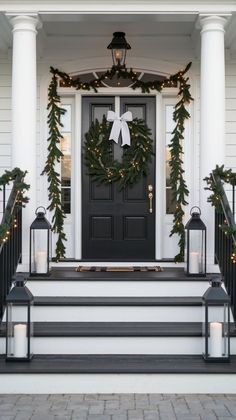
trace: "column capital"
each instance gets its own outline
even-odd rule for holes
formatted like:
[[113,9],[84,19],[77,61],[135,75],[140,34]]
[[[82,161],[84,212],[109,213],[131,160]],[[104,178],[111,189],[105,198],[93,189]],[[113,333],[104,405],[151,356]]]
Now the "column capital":
[[224,30],[226,26],[232,15],[227,13],[223,14],[224,13],[214,14],[207,13],[205,14],[199,14],[196,24],[197,29],[201,29],[201,33],[211,31],[219,31],[224,32]]
[[42,23],[40,18],[39,18],[38,14],[26,14],[28,13],[21,14],[11,13],[7,13],[6,16],[8,18],[11,25],[13,29],[12,30],[13,33],[19,31],[29,31],[37,33],[37,29],[39,29],[42,27]]

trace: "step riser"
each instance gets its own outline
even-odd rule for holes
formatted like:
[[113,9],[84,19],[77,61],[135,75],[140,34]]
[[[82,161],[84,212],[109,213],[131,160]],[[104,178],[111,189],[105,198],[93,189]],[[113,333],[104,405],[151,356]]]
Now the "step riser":
[[202,296],[209,286],[208,282],[200,281],[164,281],[122,281],[85,281],[81,280],[77,281],[71,281],[67,280],[63,281],[43,281],[31,280],[27,282],[27,286],[35,296],[101,296],[105,297],[116,296],[122,297],[129,296],[139,297],[160,296]]
[[[122,306],[111,307],[107,306],[103,307],[90,306],[72,307],[74,306],[62,307],[51,306],[53,307],[34,307],[32,313],[32,318],[34,322],[117,322],[198,322],[202,322],[202,307],[173,307],[169,306],[161,307],[132,307]],[[15,316],[13,321],[18,322],[24,321],[24,312],[21,308],[17,308],[14,313]]]
[[[33,352],[36,354],[90,354],[135,354],[139,355],[148,354],[169,354],[173,355],[177,354],[192,355],[201,355],[203,342],[202,337],[36,337],[32,340],[33,346]],[[231,338],[231,355],[236,354],[236,338]],[[5,340],[0,338],[0,353],[5,354]]]
[[132,393],[179,394],[218,394],[235,394],[235,375],[227,374],[127,374],[9,374],[1,374],[0,389],[0,394],[52,394],[89,394],[93,393],[106,394],[120,393],[118,394]]

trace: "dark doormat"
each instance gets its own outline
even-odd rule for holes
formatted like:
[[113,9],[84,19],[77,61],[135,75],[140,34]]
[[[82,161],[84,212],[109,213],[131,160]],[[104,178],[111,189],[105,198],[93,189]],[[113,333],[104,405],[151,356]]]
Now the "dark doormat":
[[118,267],[112,266],[103,267],[97,266],[78,266],[75,270],[75,271],[80,272],[162,272],[163,268],[159,266],[154,266],[150,267],[144,266],[134,266],[122,267],[116,266]]

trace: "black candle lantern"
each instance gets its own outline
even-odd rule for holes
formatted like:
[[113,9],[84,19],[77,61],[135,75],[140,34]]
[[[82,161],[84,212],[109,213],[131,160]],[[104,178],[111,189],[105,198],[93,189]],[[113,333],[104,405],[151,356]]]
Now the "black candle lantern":
[[218,276],[211,280],[211,286],[205,293],[202,298],[203,308],[203,326],[202,330],[203,334],[203,356],[206,361],[220,362],[229,361],[230,357],[230,298],[221,286],[222,283]]
[[125,38],[125,33],[123,32],[114,32],[113,34],[113,38],[111,42],[108,46],[107,48],[111,50],[112,53],[113,65],[118,68],[125,68],[126,53],[131,47],[127,42]]
[[191,217],[187,223],[185,227],[186,231],[186,246],[185,250],[186,272],[186,276],[206,276],[206,227],[200,217],[201,213],[200,208],[195,206],[191,209],[190,213]]
[[30,248],[29,271],[29,276],[48,276],[50,272],[51,252],[51,244],[52,240],[51,236],[52,234],[51,230],[51,226],[49,222],[45,217],[46,211],[44,207],[38,207],[35,212],[36,218],[33,222],[30,227]]
[[15,281],[14,285],[6,298],[6,361],[30,361],[33,355],[31,349],[31,341],[33,334],[33,326],[31,312],[31,308],[33,304],[33,295],[25,285],[25,279],[20,279]]

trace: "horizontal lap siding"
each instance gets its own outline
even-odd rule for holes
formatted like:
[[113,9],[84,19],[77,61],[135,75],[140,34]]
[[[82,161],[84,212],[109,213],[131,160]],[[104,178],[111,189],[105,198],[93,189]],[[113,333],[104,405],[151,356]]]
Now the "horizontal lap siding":
[[225,161],[226,167],[231,168],[236,172],[236,62],[231,62],[226,64],[226,157]]
[[0,174],[6,169],[11,169],[11,133],[12,129],[11,122],[11,64],[9,60],[5,57],[0,57]]

